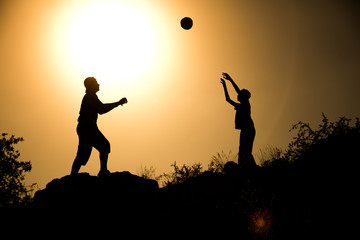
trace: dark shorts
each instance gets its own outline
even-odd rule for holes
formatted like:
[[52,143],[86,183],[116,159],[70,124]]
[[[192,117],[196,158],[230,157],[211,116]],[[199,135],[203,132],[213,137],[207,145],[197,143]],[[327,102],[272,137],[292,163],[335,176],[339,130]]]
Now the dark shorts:
[[90,126],[78,124],[77,129],[77,133],[79,138],[79,142],[77,154],[77,159],[80,161],[81,165],[86,165],[89,159],[93,147],[97,149],[100,153],[110,153],[110,144],[109,142],[100,131],[96,125],[94,126]]

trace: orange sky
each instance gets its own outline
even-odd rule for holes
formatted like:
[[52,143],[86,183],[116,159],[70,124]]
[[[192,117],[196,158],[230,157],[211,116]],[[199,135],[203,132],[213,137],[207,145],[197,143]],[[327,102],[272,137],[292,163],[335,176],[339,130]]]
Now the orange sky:
[[[292,136],[288,131],[293,124],[300,120],[318,125],[323,111],[332,121],[343,115],[352,118],[359,116],[360,68],[360,48],[359,5],[354,1],[305,1],[288,0],[266,1],[217,0],[147,1],[134,0],[130,1],[68,1],[24,0],[8,1],[0,0],[0,72],[1,106],[0,131],[24,137],[25,141],[18,146],[23,160],[30,160],[34,168],[26,177],[27,184],[37,182],[42,189],[52,178],[68,175],[77,149],[77,136],[75,131],[81,100],[84,94],[83,80],[89,76],[95,76],[100,84],[99,98],[104,102],[118,101],[122,97],[127,97],[130,103],[98,118],[98,126],[111,143],[109,166],[110,171],[129,171],[136,174],[142,166],[154,166],[159,174],[170,170],[170,164],[175,161],[179,164],[201,162],[206,169],[211,156],[219,152],[237,152],[239,133],[234,127],[234,110],[225,100],[219,78],[224,70],[228,72],[241,87],[251,90],[252,115],[257,132],[254,145],[255,159],[260,149],[270,145],[285,148]],[[80,170],[96,174],[99,169],[98,153],[94,149],[89,164]],[[178,22],[187,15],[194,20],[194,27],[188,31],[182,30]],[[93,25],[88,32],[77,32],[76,27],[83,21],[89,21]],[[88,41],[92,46],[82,45],[87,33],[95,36]],[[132,12],[124,19],[114,14],[117,8],[122,15]],[[100,10],[98,15],[90,11],[95,8]],[[95,16],[91,21],[85,18],[90,14]],[[107,4],[104,8],[99,2]]]

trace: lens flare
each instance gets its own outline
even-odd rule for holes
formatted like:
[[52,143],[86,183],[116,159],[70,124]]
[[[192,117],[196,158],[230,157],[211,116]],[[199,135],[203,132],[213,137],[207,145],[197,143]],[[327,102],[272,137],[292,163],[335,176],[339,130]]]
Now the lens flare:
[[249,218],[248,229],[251,233],[255,235],[264,236],[268,235],[269,232],[272,226],[272,218],[268,210],[264,209],[258,209],[251,214],[250,214]]

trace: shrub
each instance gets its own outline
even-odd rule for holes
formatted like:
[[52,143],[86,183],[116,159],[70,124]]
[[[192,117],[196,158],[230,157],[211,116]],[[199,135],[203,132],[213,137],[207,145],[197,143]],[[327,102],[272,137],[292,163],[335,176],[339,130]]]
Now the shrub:
[[160,179],[162,179],[162,185],[166,187],[184,182],[185,180],[199,176],[203,171],[202,172],[202,167],[200,163],[196,163],[191,166],[188,166],[184,164],[181,168],[174,161],[174,163],[170,165],[173,167],[174,171],[169,173],[165,173],[160,176]]
[[30,161],[23,162],[18,160],[20,153],[18,150],[15,150],[14,145],[24,140],[21,138],[17,138],[13,135],[9,138],[7,137],[8,133],[2,133],[0,140],[0,207],[6,207],[19,205],[28,203],[31,198],[29,193],[32,191],[31,186],[30,189],[24,185],[24,173],[31,171],[32,167]]

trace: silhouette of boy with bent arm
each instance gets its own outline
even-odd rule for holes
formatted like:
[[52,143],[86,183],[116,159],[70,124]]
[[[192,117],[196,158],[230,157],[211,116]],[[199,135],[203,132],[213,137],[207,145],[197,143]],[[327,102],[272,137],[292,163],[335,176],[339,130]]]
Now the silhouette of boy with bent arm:
[[120,101],[112,103],[104,104],[98,99],[96,92],[99,91],[99,85],[94,77],[89,77],[85,79],[84,84],[86,89],[86,93],[81,104],[80,115],[78,119],[77,132],[79,139],[77,154],[72,166],[71,175],[75,175],[79,172],[81,165],[86,165],[90,156],[93,146],[100,152],[100,170],[98,176],[110,174],[107,168],[108,154],[110,153],[110,144],[109,142],[100,131],[97,126],[97,122],[98,114],[104,114],[121,105],[127,103],[127,99],[123,97]]
[[[235,128],[241,130],[240,137],[240,142],[238,158],[238,164],[241,169],[248,169],[255,166],[256,164],[252,155],[253,142],[255,137],[255,129],[253,121],[251,117],[251,108],[249,100],[251,96],[250,92],[245,89],[240,90],[239,88],[233,80],[227,73],[223,73],[223,78],[221,78],[221,84],[223,85],[226,99],[227,102],[234,106],[236,111],[235,120]],[[238,95],[238,100],[240,103],[235,102],[231,100],[228,92],[225,80],[230,81]]]

